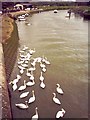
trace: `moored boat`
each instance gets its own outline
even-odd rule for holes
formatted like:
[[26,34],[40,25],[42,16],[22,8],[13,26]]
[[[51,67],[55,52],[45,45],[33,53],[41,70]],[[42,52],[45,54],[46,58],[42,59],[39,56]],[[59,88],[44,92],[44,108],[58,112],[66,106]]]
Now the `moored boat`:
[[57,13],[58,11],[59,10],[54,10],[54,13]]

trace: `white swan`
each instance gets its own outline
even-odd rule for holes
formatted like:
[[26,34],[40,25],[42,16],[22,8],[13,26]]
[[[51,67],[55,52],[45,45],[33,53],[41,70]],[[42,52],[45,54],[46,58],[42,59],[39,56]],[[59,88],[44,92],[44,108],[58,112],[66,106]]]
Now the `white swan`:
[[48,65],[50,65],[50,62],[48,61],[46,57],[45,58],[45,63]]
[[34,102],[35,101],[35,97],[34,90],[32,90],[32,94],[33,96],[29,98],[28,104],[29,102],[29,104]]
[[58,118],[63,117],[66,112],[63,108],[61,110],[56,113],[56,118]]
[[21,60],[18,60],[18,64],[20,64],[24,63],[24,60],[20,61]]
[[21,65],[18,65],[18,67],[21,71],[23,69],[24,70],[26,68],[21,66]]
[[44,82],[42,81],[41,80],[40,87],[44,89],[46,86]]
[[34,80],[33,71],[31,71],[31,73],[30,80]]
[[42,72],[41,70],[40,81],[43,81],[44,79],[43,75],[42,77]]
[[24,45],[23,50],[24,51],[28,49],[28,47]]
[[25,88],[26,90],[26,80],[24,80],[24,85],[21,86],[17,89],[20,91],[24,90]]
[[38,109],[36,106],[35,111],[36,113],[33,117],[32,115],[32,120],[38,120],[38,116],[39,118],[38,113],[37,109]]
[[21,76],[17,74],[17,78],[18,80],[21,79]]
[[37,57],[35,60],[37,61],[35,62],[41,63],[42,59],[41,57]]
[[34,68],[36,64],[36,63],[34,60],[31,64]]
[[30,71],[35,71],[36,67],[35,69],[35,66],[28,69]]
[[24,97],[28,96],[29,92],[25,92],[21,94],[20,97],[21,98],[26,98]]
[[27,103],[29,102],[25,101],[25,104],[21,103],[17,104],[14,105],[17,107],[23,109],[27,109],[29,107]]
[[12,87],[13,91],[17,90],[17,84],[15,82]]
[[31,76],[31,72],[30,74],[28,68],[26,74],[29,78]]
[[33,53],[35,53],[35,47],[34,50],[30,49],[29,52],[32,56]]
[[28,60],[30,60],[30,57],[33,56],[29,53],[27,53],[26,58]]
[[21,66],[25,68],[29,66],[26,64],[21,64]]
[[15,79],[9,82],[11,83],[8,84],[13,84],[13,85],[17,83],[19,80],[20,79],[15,78],[17,79]]
[[32,82],[30,81],[25,84],[28,86],[32,86],[36,83],[35,82],[33,79]]
[[25,60],[25,62],[27,65],[29,61],[27,60]]
[[42,70],[44,72],[46,72],[46,68],[43,67]]
[[55,103],[60,105],[61,103],[59,99],[57,98],[56,97],[56,93],[53,93],[54,97],[53,96],[53,100]]
[[61,89],[59,84],[55,84],[57,85],[56,91],[60,94],[63,94],[64,93],[62,89]]
[[41,68],[45,68],[46,66],[41,62],[40,61],[40,66]]
[[25,58],[25,55],[22,55],[20,52],[20,57],[23,58]]
[[20,71],[20,74],[23,74],[24,72],[24,70],[22,68]]

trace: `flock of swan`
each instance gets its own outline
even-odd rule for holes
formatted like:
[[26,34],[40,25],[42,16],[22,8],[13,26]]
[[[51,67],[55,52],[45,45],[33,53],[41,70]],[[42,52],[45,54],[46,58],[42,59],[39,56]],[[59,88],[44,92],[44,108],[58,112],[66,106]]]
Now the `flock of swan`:
[[[21,51],[21,48],[19,51],[19,57],[18,61],[17,65],[18,63],[18,68],[20,73],[18,74],[17,75],[15,79],[9,82],[11,83],[8,83],[12,85],[12,90],[14,91],[18,90],[19,91],[24,91],[27,87],[31,87],[31,86],[35,85],[35,81],[34,72],[36,69],[36,63],[39,63],[41,70],[39,79],[40,81],[40,87],[43,89],[45,89],[46,85],[44,81],[45,81],[45,79],[43,75],[43,73],[45,73],[47,69],[46,70],[46,65],[50,65],[50,63],[47,59],[47,58],[43,56],[44,57],[40,57],[34,58],[32,56],[34,52],[35,54],[35,47],[34,49],[30,49],[26,46],[24,44],[24,46]],[[19,103],[15,104],[15,106],[21,109],[27,109],[29,108],[29,104],[33,103],[34,101],[35,103],[36,97],[35,92],[36,91],[32,90],[32,97],[31,97],[26,101],[24,102],[26,103]],[[23,85],[19,86],[18,87],[18,83],[21,79],[21,75],[25,72],[26,69],[26,76],[30,77],[29,78],[29,79],[28,83],[25,79]],[[66,112],[62,107],[61,110],[59,110],[56,114],[56,118],[59,118],[64,116]],[[55,104],[60,105],[61,103],[61,101],[57,98],[56,93],[53,93],[53,97],[52,100]],[[56,84],[57,88],[56,86],[56,92],[59,94],[63,95],[64,93],[60,85],[61,84]],[[21,93],[20,98],[21,99],[22,99],[28,96],[30,92],[28,91]],[[39,119],[37,118],[39,118],[38,109],[36,106],[35,111],[35,115],[32,116],[32,120],[33,120],[33,118]],[[28,65],[30,62],[31,66],[29,69]]]

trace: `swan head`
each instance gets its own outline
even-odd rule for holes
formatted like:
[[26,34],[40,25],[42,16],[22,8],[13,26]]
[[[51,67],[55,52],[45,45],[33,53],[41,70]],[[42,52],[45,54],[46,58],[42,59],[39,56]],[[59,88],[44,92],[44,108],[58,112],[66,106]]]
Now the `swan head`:
[[25,101],[25,103],[28,103],[28,101]]
[[65,114],[65,111],[62,107],[61,109],[63,113],[64,112]]
[[54,96],[56,96],[56,93],[53,93]]
[[34,90],[32,90],[32,93],[34,93]]
[[39,108],[36,107],[35,109],[37,110]]
[[59,87],[60,87],[60,84],[57,83],[56,85]]

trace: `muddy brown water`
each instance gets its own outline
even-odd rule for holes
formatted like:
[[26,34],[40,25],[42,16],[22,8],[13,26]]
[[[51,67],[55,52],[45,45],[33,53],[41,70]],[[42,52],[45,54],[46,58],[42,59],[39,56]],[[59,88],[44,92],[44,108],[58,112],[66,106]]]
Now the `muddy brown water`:
[[[66,16],[66,11],[65,10],[61,11],[57,11],[59,12],[56,14],[52,11],[35,14],[31,17],[27,18],[31,25],[27,26],[24,21],[21,22],[17,21],[18,30],[20,42],[19,40],[20,47],[18,48],[22,48],[24,44],[25,45],[32,49],[35,47],[36,51],[33,55],[33,57],[46,56],[50,62],[51,64],[52,65],[47,65],[47,69],[46,73],[44,73],[46,88],[44,89],[40,88],[40,83],[39,79],[40,73],[40,68],[38,64],[37,64],[35,73],[34,71],[35,80],[36,84],[35,85],[31,87],[27,87],[23,92],[26,91],[30,91],[30,95],[23,99],[19,98],[20,94],[23,93],[17,90],[13,92],[10,85],[9,86],[10,93],[11,97],[11,103],[13,118],[31,118],[35,113],[35,107],[37,106],[38,108],[39,118],[55,118],[56,112],[62,108],[62,107],[65,109],[66,113],[64,117],[67,118],[87,118],[88,116],[88,22],[83,20],[84,19],[80,17],[76,17],[72,14],[70,19],[69,20]],[[27,100],[32,96],[31,91],[35,89],[36,100],[34,103],[30,104],[28,109],[27,110],[23,110],[19,109],[15,106],[15,103],[24,103],[26,99]],[[11,80],[15,79],[17,74],[19,74],[19,70],[17,66],[17,61],[19,57],[19,53],[18,51],[17,56],[17,57],[10,79]],[[57,95],[58,99],[62,102],[60,106],[56,104],[52,101],[53,95],[54,91]],[[56,84],[59,83],[65,94],[61,95],[60,95],[56,93]],[[26,71],[25,71],[19,83],[18,82],[18,87],[23,84],[24,79],[25,80],[29,81],[29,78],[25,75]]]

